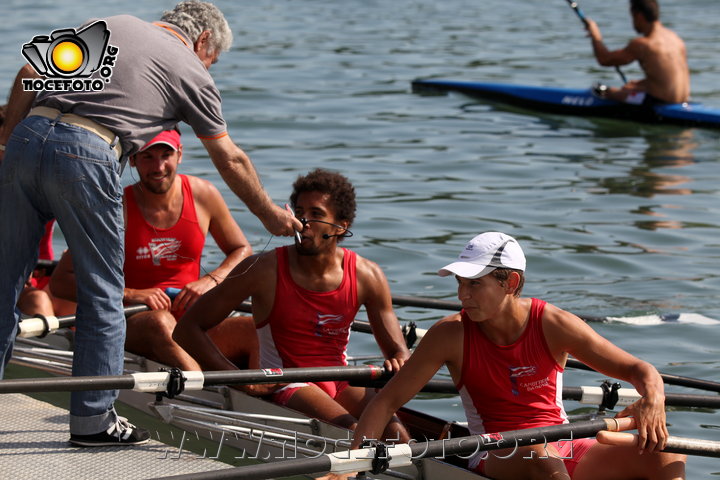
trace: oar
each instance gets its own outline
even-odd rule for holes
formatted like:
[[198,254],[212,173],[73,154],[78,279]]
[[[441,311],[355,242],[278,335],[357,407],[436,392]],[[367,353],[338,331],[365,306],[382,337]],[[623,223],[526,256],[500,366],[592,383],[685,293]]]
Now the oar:
[[384,448],[376,447],[345,451],[311,457],[246,466],[210,472],[164,477],[163,480],[201,480],[232,479],[257,480],[295,475],[332,473],[337,474],[365,471],[380,473],[386,469],[410,466],[415,459],[437,457],[441,458],[458,455],[468,456],[477,452],[511,448],[577,438],[592,437],[605,430],[619,431],[633,428],[634,420],[626,419],[601,419],[522,430],[518,430],[440,440],[388,446]]
[[392,296],[392,302],[394,305],[415,307],[431,309],[446,310],[454,311],[458,312],[462,309],[462,305],[458,302],[423,297],[409,296]]
[[[76,315],[60,316],[62,317],[36,315],[38,316],[25,318],[18,323],[18,332],[17,336],[24,338],[37,337],[43,337],[55,331],[60,328],[67,328],[75,326]],[[149,310],[149,307],[145,305],[133,305],[124,307],[124,313],[126,317],[133,315],[137,313]]]
[[[720,396],[712,395],[704,395],[673,393],[665,393],[665,406],[681,407],[712,408],[716,409],[720,408]],[[563,387],[563,400],[575,400],[582,404],[599,405],[604,405],[607,394],[602,387],[593,386],[567,387]],[[616,391],[617,396],[611,409],[616,405],[622,407],[630,405],[642,397],[635,389],[629,388],[620,388]]]
[[[584,14],[575,0],[566,0],[578,17],[583,23],[587,29],[588,24],[587,20]],[[620,76],[623,82],[623,84],[627,84],[627,79],[621,70],[619,66],[615,66],[615,69]]]
[[[312,367],[304,368],[213,371],[173,371],[143,372],[124,375],[60,377],[0,380],[0,393],[16,393],[121,389],[145,392],[163,392],[173,388],[179,382],[184,384],[184,390],[201,390],[204,386],[219,385],[246,385],[301,382],[348,381],[365,379],[370,380],[391,376],[392,372],[386,372],[383,367],[368,365],[358,366]],[[181,382],[179,377],[185,377]]]
[[[53,332],[60,328],[69,328],[75,326],[76,315],[61,316],[61,317],[37,315],[36,316],[24,318],[19,322],[17,336],[23,338],[38,337],[42,338],[48,334]],[[138,313],[150,310],[147,305],[138,304],[123,307],[125,318]],[[43,260],[39,260],[36,266],[46,268],[49,266],[55,267],[58,261]],[[169,287],[165,289],[165,292],[172,300],[181,290],[177,288]]]
[[[720,392],[720,383],[706,380],[668,374],[659,372],[665,384],[694,388],[709,391]],[[595,371],[595,370],[576,359],[568,358],[566,363],[566,367],[581,369],[589,371]]]
[[[720,409],[720,396],[712,395],[683,394],[678,393],[665,393],[665,405],[675,407],[713,408]],[[562,400],[571,400],[583,404],[599,406],[606,404],[606,393],[601,386],[582,386],[576,387],[564,386],[562,392]],[[420,391],[427,393],[458,394],[455,384],[451,380],[437,379],[431,379]],[[612,400],[613,404],[611,409],[615,406],[625,407],[638,400],[642,396],[633,388],[621,388],[616,391],[617,397]],[[382,388],[388,380],[356,381],[350,381],[351,385]]]
[[[681,437],[669,436],[666,441],[666,447],[661,451],[665,452],[699,456],[716,457],[720,458],[720,442],[707,440]],[[623,446],[630,446],[637,447],[639,435],[627,432],[612,432],[604,431],[598,433],[596,437],[599,443],[610,445]]]
[[[40,316],[23,319],[19,324],[18,336],[25,338],[38,336],[42,337],[60,328],[67,328],[75,325],[75,315],[60,317],[44,317]],[[706,380],[661,373],[664,382],[668,384],[693,388],[709,391],[720,392],[720,383]],[[394,297],[392,302],[406,302],[418,300],[424,304],[423,308],[445,308],[454,303],[451,302],[425,298],[403,297]],[[365,333],[373,333],[369,322],[357,320],[352,323],[352,330]],[[146,305],[132,305],[124,308],[125,317],[150,309]],[[566,366],[568,367],[595,371],[576,359],[568,358]],[[251,303],[247,301],[238,306],[237,311],[251,312]],[[418,341],[424,336],[427,330],[415,327],[414,332]],[[462,307],[457,303],[458,310]]]
[[[694,388],[707,391],[711,391],[720,393],[720,383],[712,381],[688,377],[681,376],[659,372],[664,382],[669,385],[673,385]],[[352,326],[353,331],[357,331],[367,333],[372,333],[372,328],[368,322],[360,321],[356,320]],[[567,359],[566,367],[582,369],[589,371],[596,371],[578,360],[571,358]],[[427,330],[415,327],[414,332],[418,341],[427,333]]]
[[[0,380],[0,393],[17,393],[119,389],[124,389],[145,392],[163,392],[172,391],[176,395],[177,384],[182,383],[180,390],[200,390],[206,386],[217,385],[245,385],[277,383],[336,381],[348,381],[354,385],[383,386],[393,375],[380,366],[364,365],[358,366],[314,367],[302,368],[217,371],[174,371],[144,372],[114,376],[56,377],[29,379]],[[671,406],[720,408],[720,397],[683,394],[666,394],[666,405]],[[563,398],[587,404],[600,405],[605,403],[605,393],[601,387],[563,387]],[[422,390],[430,392],[457,394],[456,386],[450,381],[434,379]],[[617,391],[617,397],[613,405],[627,406],[641,398],[635,389],[622,388]]]
[[[676,323],[718,324],[720,321],[694,313],[682,313],[676,314],[657,314],[627,317],[603,317],[599,316],[577,315],[583,320],[587,322],[618,322],[639,325],[652,325],[664,323]],[[393,305],[453,311],[458,312],[463,308],[460,302],[412,296],[392,296]]]

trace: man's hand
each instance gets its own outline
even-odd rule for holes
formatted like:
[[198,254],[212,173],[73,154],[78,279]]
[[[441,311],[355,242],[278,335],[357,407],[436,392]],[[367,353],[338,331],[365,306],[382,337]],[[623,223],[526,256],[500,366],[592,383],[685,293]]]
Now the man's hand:
[[285,209],[273,204],[272,210],[268,215],[264,215],[261,219],[265,228],[274,235],[279,236],[293,236],[296,231],[302,231],[303,227],[302,223],[295,217],[294,213],[286,203]]
[[171,305],[171,301],[167,294],[161,289],[157,288],[143,289],[133,289],[125,288],[124,301],[128,303],[137,304],[145,304],[152,310],[170,310]]
[[388,371],[393,372],[398,372],[405,362],[405,358],[401,356],[396,356],[385,360],[384,364],[384,368]]
[[590,19],[586,19],[586,29],[590,38],[597,41],[602,41],[602,35],[599,28],[596,23]]
[[190,308],[200,296],[216,286],[217,284],[214,279],[207,275],[205,275],[197,280],[189,283],[177,294],[172,302],[171,310],[176,311]]
[[666,426],[666,418],[664,402],[664,396],[660,395],[653,398],[643,397],[616,415],[619,418],[632,416],[635,419],[639,438],[638,443],[641,453],[645,450],[658,452],[664,450],[669,433]]

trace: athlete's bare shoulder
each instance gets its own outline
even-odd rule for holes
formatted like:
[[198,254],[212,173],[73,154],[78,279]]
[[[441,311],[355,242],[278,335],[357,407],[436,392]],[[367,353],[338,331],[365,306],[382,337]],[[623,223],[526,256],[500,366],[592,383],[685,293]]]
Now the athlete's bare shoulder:
[[459,334],[461,335],[463,331],[463,327],[462,318],[460,313],[456,313],[449,315],[438,321],[429,329],[427,335],[437,336],[447,338],[455,338]]
[[193,192],[193,196],[195,197],[209,194],[210,192],[219,194],[218,189],[209,181],[205,179],[198,177],[190,175],[185,175],[187,178],[191,188]]
[[380,266],[375,262],[360,255],[355,252],[356,258],[356,271],[359,281],[363,282],[370,281],[380,281],[387,282],[386,277]]

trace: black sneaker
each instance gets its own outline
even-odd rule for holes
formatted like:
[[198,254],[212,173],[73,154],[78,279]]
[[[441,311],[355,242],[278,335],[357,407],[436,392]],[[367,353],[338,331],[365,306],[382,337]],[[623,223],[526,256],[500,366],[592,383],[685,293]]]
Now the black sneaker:
[[109,427],[106,431],[90,435],[81,435],[71,434],[70,443],[76,446],[89,447],[112,446],[120,446],[139,445],[147,443],[150,439],[150,433],[146,430],[135,426],[128,422],[125,417],[117,417],[116,422]]

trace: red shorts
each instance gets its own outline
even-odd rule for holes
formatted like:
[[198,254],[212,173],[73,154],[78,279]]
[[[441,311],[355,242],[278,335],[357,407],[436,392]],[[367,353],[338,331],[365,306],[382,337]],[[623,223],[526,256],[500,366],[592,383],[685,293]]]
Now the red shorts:
[[51,277],[48,275],[44,275],[40,277],[30,277],[30,285],[40,290],[44,289],[49,283]]
[[[572,478],[575,469],[582,458],[589,450],[597,442],[595,438],[581,438],[579,439],[554,442],[550,442],[549,445],[553,445],[558,452],[559,456],[563,461],[570,477]],[[487,456],[480,460],[478,465],[472,470],[482,475],[485,474],[484,469]]]
[[339,394],[349,386],[349,383],[345,381],[327,381],[325,382],[291,383],[273,393],[271,398],[273,402],[281,405],[286,406],[292,396],[300,389],[311,385],[315,385],[328,394],[332,399],[336,399]]

